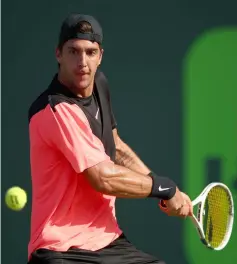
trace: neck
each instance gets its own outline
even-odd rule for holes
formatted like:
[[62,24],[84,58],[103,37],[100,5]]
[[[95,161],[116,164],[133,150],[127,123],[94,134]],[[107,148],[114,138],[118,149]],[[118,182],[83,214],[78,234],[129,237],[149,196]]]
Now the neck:
[[59,71],[58,74],[58,79],[60,83],[61,83],[74,94],[78,97],[88,97],[92,94],[94,85],[94,81],[91,82],[91,83],[87,88],[81,89],[77,87],[73,84]]

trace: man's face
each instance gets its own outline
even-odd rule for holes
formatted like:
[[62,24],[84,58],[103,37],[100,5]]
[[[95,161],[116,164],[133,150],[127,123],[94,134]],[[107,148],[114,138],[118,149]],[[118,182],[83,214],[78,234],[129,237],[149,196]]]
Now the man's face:
[[57,60],[60,65],[60,72],[65,80],[74,87],[78,89],[85,89],[92,85],[96,71],[101,62],[103,50],[101,50],[98,43],[89,41],[87,40],[73,39],[66,42],[63,46],[62,50],[56,49],[56,56]]

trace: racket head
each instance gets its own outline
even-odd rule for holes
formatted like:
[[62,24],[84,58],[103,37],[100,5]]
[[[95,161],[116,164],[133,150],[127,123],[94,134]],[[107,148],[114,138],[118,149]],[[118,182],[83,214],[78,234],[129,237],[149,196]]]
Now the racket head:
[[234,204],[232,195],[229,189],[225,184],[221,183],[211,183],[206,187],[197,199],[192,204],[198,206],[197,213],[195,217],[198,223],[198,229],[201,240],[207,247],[216,250],[222,250],[227,244],[231,236],[233,226],[234,216]]

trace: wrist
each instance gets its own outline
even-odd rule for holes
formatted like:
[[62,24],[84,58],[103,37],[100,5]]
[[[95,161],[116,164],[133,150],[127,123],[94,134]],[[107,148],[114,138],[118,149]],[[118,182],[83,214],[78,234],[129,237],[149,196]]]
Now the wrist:
[[164,200],[169,200],[175,195],[177,186],[172,180],[166,177],[157,176],[154,172],[151,172],[147,175],[150,176],[152,179],[152,186],[150,195],[147,197],[153,197],[158,198]]

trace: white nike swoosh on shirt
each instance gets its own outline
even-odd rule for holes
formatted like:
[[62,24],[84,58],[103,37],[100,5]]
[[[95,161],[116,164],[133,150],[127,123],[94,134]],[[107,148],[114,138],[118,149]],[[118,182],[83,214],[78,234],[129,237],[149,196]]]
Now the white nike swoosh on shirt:
[[98,119],[99,109],[98,107],[95,117],[97,119]]
[[158,189],[159,191],[163,191],[171,189],[173,187],[167,188],[162,188],[160,185]]

